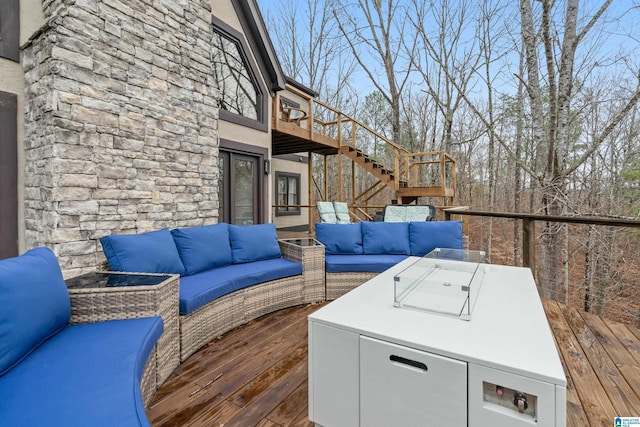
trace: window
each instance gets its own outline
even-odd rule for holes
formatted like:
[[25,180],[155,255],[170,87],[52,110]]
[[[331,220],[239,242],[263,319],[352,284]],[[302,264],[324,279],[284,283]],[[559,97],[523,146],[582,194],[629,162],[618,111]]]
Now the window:
[[252,58],[248,53],[250,51],[241,33],[214,17],[213,22],[212,54],[213,60],[213,76],[219,88],[220,119],[264,131],[268,130],[265,118],[268,110],[266,92],[264,86],[258,78],[260,75]]
[[17,182],[18,176],[18,160],[17,116],[18,112],[17,105],[17,95],[0,91],[0,220],[0,259],[11,257],[18,255],[18,186]]
[[285,173],[279,172],[276,173],[277,191],[277,203],[276,216],[295,215],[300,215],[300,207],[295,205],[300,205],[300,174]]
[[20,16],[19,14],[20,0],[2,0],[0,3],[0,58],[4,58],[9,59],[15,62],[19,62],[20,58],[19,38],[20,32]]
[[220,90],[220,107],[227,111],[255,120],[259,120],[259,95],[248,68],[241,54],[241,50],[238,43],[218,32],[214,32],[213,41],[213,57],[214,75]]

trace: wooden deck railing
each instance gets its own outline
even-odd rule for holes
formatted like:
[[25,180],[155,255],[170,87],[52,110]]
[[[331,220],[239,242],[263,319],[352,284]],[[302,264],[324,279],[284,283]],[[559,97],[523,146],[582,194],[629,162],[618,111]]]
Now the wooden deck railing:
[[[640,326],[640,247],[640,224],[640,220],[633,219],[578,216],[556,216],[470,210],[465,207],[444,209],[445,219],[460,218],[466,219],[465,226],[476,232],[476,241],[470,242],[471,249],[486,249],[490,245],[489,258],[495,250],[497,262],[509,263],[510,248],[504,244],[512,241],[508,229],[494,225],[490,243],[483,239],[488,236],[478,237],[486,227],[486,223],[477,223],[470,219],[474,217],[497,220],[501,219],[521,221],[521,258],[523,266],[531,268],[536,277],[542,294],[546,297],[582,310]],[[536,231],[537,222],[568,224],[571,228],[566,230],[560,244],[564,246],[560,251],[563,259],[547,266],[537,265],[536,258],[544,249],[537,245],[544,230]],[[513,251],[513,265],[518,265],[517,248],[511,247]],[[597,229],[598,238],[594,239],[589,235]],[[590,226],[590,230],[584,231],[579,225]],[[514,233],[519,228],[514,226]]]
[[[441,151],[411,152],[365,124],[346,114],[320,101],[291,85],[287,85],[284,95],[288,92],[303,100],[306,105],[301,105],[299,109],[307,115],[295,120],[298,127],[305,130],[300,134],[310,141],[320,142],[327,141],[337,141],[337,148],[348,146],[362,151],[369,155],[373,154],[363,145],[364,141],[376,141],[382,143],[386,151],[390,151],[394,154],[391,159],[382,163],[386,169],[391,170],[396,178],[393,183],[393,190],[398,191],[401,181],[411,186],[419,186],[421,182],[420,178],[425,176],[420,166],[438,165],[440,169],[437,178],[443,188],[453,191],[455,187],[455,160],[446,153]],[[273,100],[273,130],[287,132],[283,123],[287,121],[283,116],[281,97],[281,93],[277,92]]]
[[452,215],[473,216],[495,218],[504,218],[522,221],[522,258],[523,266],[527,267],[534,268],[536,264],[535,259],[535,221],[580,224],[584,224],[606,226],[623,227],[640,228],[640,220],[593,217],[587,217],[555,216],[515,213],[479,211],[470,210],[466,207],[456,207],[452,208],[444,209],[446,220],[452,220]]

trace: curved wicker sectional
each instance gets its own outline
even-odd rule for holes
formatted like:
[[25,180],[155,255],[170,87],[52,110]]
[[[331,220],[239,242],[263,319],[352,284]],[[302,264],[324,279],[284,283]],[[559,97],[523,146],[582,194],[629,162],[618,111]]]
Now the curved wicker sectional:
[[324,246],[303,247],[281,240],[279,243],[283,257],[303,264],[303,274],[265,282],[223,296],[214,300],[191,313],[179,316],[180,322],[180,360],[184,361],[197,350],[221,334],[268,313],[292,306],[325,300],[324,263]]
[[378,275],[380,273],[374,272],[356,272],[334,273],[327,272],[325,275],[326,279],[326,300],[334,300]]

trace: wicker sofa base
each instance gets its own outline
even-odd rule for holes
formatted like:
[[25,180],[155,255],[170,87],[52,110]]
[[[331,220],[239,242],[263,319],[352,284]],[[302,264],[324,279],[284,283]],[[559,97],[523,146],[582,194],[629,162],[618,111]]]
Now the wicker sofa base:
[[256,318],[274,311],[304,303],[303,296],[303,275],[298,275],[267,282],[240,290],[216,299],[187,315],[180,315],[180,358],[181,362],[185,360],[195,352],[221,334]]
[[334,300],[367,281],[378,275],[380,273],[368,272],[357,272],[331,273],[327,272],[325,275],[326,283],[326,300]]
[[157,383],[157,344],[156,344],[147,361],[144,368],[142,380],[140,386],[143,400],[145,407],[148,407],[159,385]]

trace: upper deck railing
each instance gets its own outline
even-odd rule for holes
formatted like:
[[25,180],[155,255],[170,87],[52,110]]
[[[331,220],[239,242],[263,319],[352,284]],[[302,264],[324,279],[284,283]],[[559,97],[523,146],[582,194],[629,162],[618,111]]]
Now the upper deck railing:
[[[445,152],[435,151],[411,152],[362,122],[292,86],[287,84],[286,91],[276,93],[273,99],[273,131],[291,134],[318,144],[317,152],[328,149],[339,150],[344,147],[349,147],[367,154],[374,160],[380,162],[395,178],[387,184],[397,192],[401,186],[419,187],[424,186],[439,186],[444,188],[443,192],[453,194],[456,185],[455,170],[455,160]],[[292,95],[300,105],[293,108],[286,100],[287,95]],[[426,174],[424,168],[437,167],[440,171]]]

